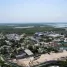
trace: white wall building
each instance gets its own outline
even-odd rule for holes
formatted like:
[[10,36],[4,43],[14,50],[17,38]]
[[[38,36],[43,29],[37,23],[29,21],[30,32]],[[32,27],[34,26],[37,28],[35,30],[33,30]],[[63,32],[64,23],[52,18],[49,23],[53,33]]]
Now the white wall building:
[[67,38],[64,38],[64,42],[67,42]]

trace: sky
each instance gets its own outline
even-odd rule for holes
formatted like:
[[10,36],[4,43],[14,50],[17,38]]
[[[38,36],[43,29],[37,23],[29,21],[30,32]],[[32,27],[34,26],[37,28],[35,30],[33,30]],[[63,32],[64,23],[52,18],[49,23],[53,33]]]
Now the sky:
[[29,23],[36,22],[67,22],[67,0],[0,0],[0,23],[15,23],[13,22],[17,23],[21,22],[22,23],[31,22]]

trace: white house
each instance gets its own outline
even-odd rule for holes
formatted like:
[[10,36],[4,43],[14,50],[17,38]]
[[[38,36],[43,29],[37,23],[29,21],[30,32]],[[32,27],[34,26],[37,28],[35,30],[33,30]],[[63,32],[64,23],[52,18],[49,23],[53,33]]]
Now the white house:
[[33,53],[28,49],[23,50],[25,51],[27,55],[33,55]]
[[63,35],[57,34],[50,34],[47,36],[53,37],[54,37],[54,38],[59,36],[62,37],[63,37]]
[[64,38],[64,42],[67,42],[67,38]]

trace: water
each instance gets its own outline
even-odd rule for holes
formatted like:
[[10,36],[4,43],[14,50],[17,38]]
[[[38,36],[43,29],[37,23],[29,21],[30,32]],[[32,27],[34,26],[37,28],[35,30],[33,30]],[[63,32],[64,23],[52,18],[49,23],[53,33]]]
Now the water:
[[60,28],[63,27],[67,27],[67,23],[47,23],[47,25]]
[[67,23],[61,23],[55,22],[51,23],[45,22],[41,23],[43,22],[39,23],[41,22],[37,23],[0,23],[0,26],[5,26],[3,25],[8,26],[12,26],[17,27],[21,27],[34,26],[42,26],[40,27],[48,26],[52,26],[57,28],[66,27],[67,27]]

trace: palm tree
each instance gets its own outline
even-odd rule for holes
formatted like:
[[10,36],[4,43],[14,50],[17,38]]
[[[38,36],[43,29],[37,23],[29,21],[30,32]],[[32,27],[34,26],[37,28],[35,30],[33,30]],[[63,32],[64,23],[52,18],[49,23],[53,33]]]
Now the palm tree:
[[0,58],[0,66],[3,67],[11,67],[11,65],[10,65],[6,62],[5,61],[1,55]]

